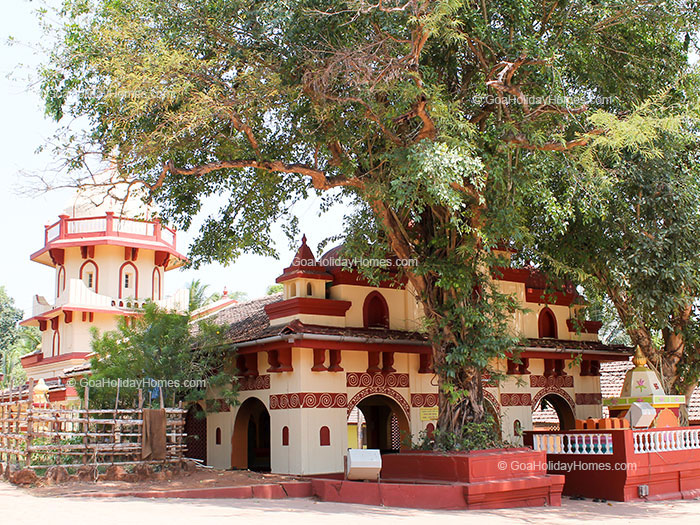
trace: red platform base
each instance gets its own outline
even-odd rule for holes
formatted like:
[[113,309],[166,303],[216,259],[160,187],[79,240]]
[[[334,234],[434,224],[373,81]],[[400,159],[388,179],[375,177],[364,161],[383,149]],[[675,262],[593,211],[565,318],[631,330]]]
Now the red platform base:
[[382,482],[361,482],[322,478],[312,479],[312,490],[322,501],[327,501],[428,509],[491,509],[551,505],[560,507],[564,476],[547,475],[545,454],[527,449],[501,449],[463,453],[410,452],[383,456]]

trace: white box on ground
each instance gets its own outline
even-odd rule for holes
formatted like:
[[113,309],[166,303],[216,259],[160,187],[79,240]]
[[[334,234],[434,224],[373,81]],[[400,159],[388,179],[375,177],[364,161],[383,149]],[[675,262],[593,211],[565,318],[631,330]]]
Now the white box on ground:
[[630,407],[626,416],[632,428],[648,428],[654,420],[656,416],[656,410],[652,405],[646,402],[634,402]]
[[381,455],[379,449],[348,449],[347,459],[346,476],[348,480],[378,480],[382,466]]

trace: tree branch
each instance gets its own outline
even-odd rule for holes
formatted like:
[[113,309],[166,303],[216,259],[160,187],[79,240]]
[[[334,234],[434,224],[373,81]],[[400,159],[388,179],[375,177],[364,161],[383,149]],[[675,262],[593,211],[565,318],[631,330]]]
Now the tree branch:
[[243,159],[231,161],[221,161],[190,168],[177,168],[172,161],[165,162],[159,179],[154,184],[149,186],[152,191],[162,186],[168,174],[193,176],[200,177],[212,172],[227,169],[237,169],[250,168],[261,169],[273,172],[290,173],[295,173],[310,177],[313,187],[319,190],[328,190],[340,186],[363,188],[364,184],[360,179],[341,176],[327,178],[325,171],[304,164],[294,163],[289,164],[278,161],[262,161],[251,159]]

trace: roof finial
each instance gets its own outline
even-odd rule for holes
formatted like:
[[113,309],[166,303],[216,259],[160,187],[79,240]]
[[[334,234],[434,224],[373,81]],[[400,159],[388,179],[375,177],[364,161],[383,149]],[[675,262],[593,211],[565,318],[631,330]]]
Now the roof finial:
[[645,367],[647,362],[647,360],[642,351],[639,345],[636,346],[635,354],[632,360],[633,364],[637,367]]
[[228,295],[228,291],[226,286],[224,286],[222,296],[225,297]]
[[303,234],[302,239],[302,245],[306,245],[307,239],[305,234]]

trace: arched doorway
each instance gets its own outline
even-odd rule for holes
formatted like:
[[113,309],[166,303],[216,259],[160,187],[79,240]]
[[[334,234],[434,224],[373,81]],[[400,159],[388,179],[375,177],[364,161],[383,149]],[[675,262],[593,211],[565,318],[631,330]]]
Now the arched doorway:
[[231,462],[232,468],[252,470],[266,472],[271,470],[270,457],[270,416],[263,402],[256,398],[250,398],[243,402],[238,411],[234,425],[232,440],[232,453]]
[[533,412],[533,428],[537,430],[565,431],[570,430],[575,428],[575,415],[569,403],[557,393],[548,393],[536,402]]
[[207,459],[207,423],[204,411],[199,404],[195,404],[187,410],[185,421],[186,445],[186,457],[200,460],[206,463]]
[[392,398],[378,393],[364,398],[357,404],[357,408],[361,414],[358,418],[360,425],[357,443],[358,448],[378,449],[383,453],[399,452],[402,441],[409,432],[409,420],[401,406]]

